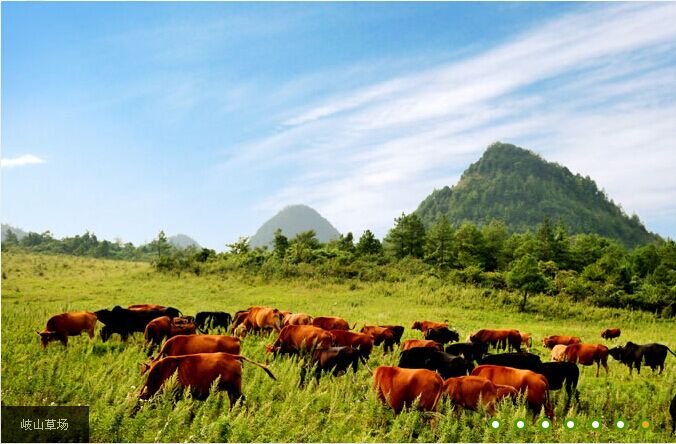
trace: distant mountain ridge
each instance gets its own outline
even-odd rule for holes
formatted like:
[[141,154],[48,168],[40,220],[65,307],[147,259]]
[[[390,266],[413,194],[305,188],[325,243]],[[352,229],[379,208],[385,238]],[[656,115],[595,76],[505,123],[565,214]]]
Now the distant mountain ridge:
[[18,240],[20,240],[28,234],[23,230],[19,228],[14,227],[7,224],[2,223],[1,226],[1,239],[3,242],[6,238],[7,234],[7,232],[11,230],[17,237]]
[[250,241],[251,246],[256,247],[269,246],[274,238],[274,232],[279,228],[286,237],[290,238],[294,237],[298,233],[310,230],[315,230],[317,239],[323,243],[339,238],[340,234],[336,228],[326,219],[320,215],[317,211],[305,205],[292,205],[286,207],[263,224],[251,238]]
[[184,234],[176,234],[178,235],[169,236],[167,239],[168,243],[175,247],[179,249],[184,249],[189,247],[202,248],[200,244],[192,238]]
[[648,232],[636,215],[630,217],[601,191],[591,178],[572,173],[567,168],[556,163],[548,162],[533,152],[513,145],[498,142],[488,147],[480,159],[467,168],[456,186],[435,190],[421,202],[416,212],[427,226],[431,225],[442,215],[446,215],[451,222],[457,225],[467,221],[483,226],[493,219],[502,220],[511,231],[534,230],[547,215],[552,222],[561,219],[570,233],[594,233],[619,240],[630,246],[646,243],[658,239],[655,234]]

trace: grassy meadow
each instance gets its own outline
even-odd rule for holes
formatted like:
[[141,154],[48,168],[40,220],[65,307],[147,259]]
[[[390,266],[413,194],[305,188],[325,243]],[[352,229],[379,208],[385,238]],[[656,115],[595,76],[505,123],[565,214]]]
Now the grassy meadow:
[[[551,392],[556,409],[555,424],[544,431],[524,406],[502,402],[497,417],[503,424],[496,431],[488,427],[488,417],[482,412],[457,410],[445,402],[437,415],[408,412],[397,415],[379,403],[370,389],[371,377],[362,366],[356,376],[323,377],[319,384],[312,382],[303,389],[298,389],[299,364],[283,357],[269,362],[277,381],[270,380],[260,368],[244,363],[243,391],[247,401],[229,411],[228,395],[219,392],[203,402],[191,400],[188,394],[176,403],[165,389],[131,417],[143,379],[139,365],[146,360],[140,334],[123,344],[117,336],[104,344],[98,335],[91,342],[87,336],[70,338],[67,350],[56,342],[43,351],[36,330],[43,329],[49,316],[65,311],[91,310],[138,303],[153,303],[175,306],[190,316],[201,310],[223,310],[231,313],[251,305],[265,305],[317,315],[336,315],[361,324],[397,323],[407,327],[403,339],[422,337],[408,328],[415,319],[446,320],[464,337],[480,328],[516,328],[534,335],[533,351],[548,361],[549,352],[538,343],[549,334],[578,334],[585,342],[604,343],[599,332],[605,327],[621,327],[622,335],[617,344],[659,342],[676,351],[676,323],[641,312],[598,308],[543,296],[530,298],[527,313],[517,312],[517,295],[480,289],[451,286],[434,277],[425,276],[400,282],[316,281],[263,281],[256,278],[229,275],[221,276],[168,275],[155,272],[149,264],[58,256],[15,254],[2,255],[2,405],[90,405],[90,437],[92,441],[152,441],[175,442],[223,441],[243,442],[366,441],[374,442],[431,441],[452,442],[673,442],[668,406],[676,390],[676,357],[668,355],[664,374],[658,375],[643,367],[642,375],[629,375],[628,369],[609,357],[610,376],[595,377],[595,367],[581,367],[580,403],[564,411],[565,393]],[[250,336],[244,338],[242,354],[262,363],[269,359],[263,347],[275,338]],[[398,353],[386,355],[377,347],[368,365],[396,365]],[[566,418],[574,419],[577,425],[572,431],[563,427]],[[514,422],[526,418],[526,429],[517,431]],[[618,417],[628,424],[622,431],[613,426]],[[603,424],[594,432],[588,424],[595,419]],[[651,420],[649,429],[638,428],[640,420]]]

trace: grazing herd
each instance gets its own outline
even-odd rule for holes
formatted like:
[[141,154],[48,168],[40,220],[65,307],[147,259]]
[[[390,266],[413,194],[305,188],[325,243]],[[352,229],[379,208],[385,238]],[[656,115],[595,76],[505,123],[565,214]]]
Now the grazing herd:
[[[242,395],[242,371],[244,362],[262,368],[270,378],[276,379],[268,367],[241,355],[241,338],[249,334],[276,334],[276,339],[265,347],[273,360],[282,355],[297,356],[300,367],[300,387],[304,386],[308,369],[312,369],[318,382],[324,372],[337,376],[352,370],[357,373],[360,361],[373,377],[373,389],[380,400],[397,412],[412,406],[424,411],[437,411],[441,400],[446,396],[455,406],[475,410],[481,405],[492,415],[499,399],[524,397],[528,407],[537,415],[542,411],[549,419],[554,417],[549,391],[566,388],[568,402],[579,399],[578,384],[580,376],[578,365],[595,366],[598,378],[601,365],[608,372],[608,355],[640,373],[642,363],[662,373],[667,353],[675,354],[665,345],[653,343],[641,345],[632,342],[609,349],[606,345],[583,343],[579,337],[558,335],[543,338],[542,345],[551,350],[551,362],[542,362],[540,357],[527,351],[532,347],[532,335],[512,329],[482,329],[469,335],[466,342],[459,342],[459,332],[449,328],[448,322],[415,321],[410,329],[422,331],[422,338],[401,341],[405,327],[397,325],[365,325],[358,331],[343,318],[332,316],[313,316],[303,313],[293,313],[266,306],[251,307],[231,315],[224,312],[199,312],[193,317],[184,315],[176,308],[157,305],[133,305],[126,308],[118,306],[93,312],[70,312],[51,316],[44,331],[38,331],[44,348],[51,341],[59,341],[67,347],[68,338],[85,332],[93,339],[97,321],[103,324],[100,334],[104,342],[117,333],[124,342],[135,333],[143,333],[149,357],[158,346],[158,355],[141,365],[141,375],[148,374],[139,396],[140,401],[150,399],[175,372],[179,385],[190,389],[195,399],[206,399],[213,383],[218,380],[216,390],[227,392],[232,406]],[[382,345],[384,353],[393,352],[396,344],[401,350],[397,366],[380,366],[371,371],[368,362],[374,348]],[[602,330],[601,337],[609,341],[620,336],[619,327]],[[207,333],[219,329],[232,332],[233,336]],[[673,419],[676,414],[676,397],[669,408]],[[501,353],[488,354],[491,347]]]

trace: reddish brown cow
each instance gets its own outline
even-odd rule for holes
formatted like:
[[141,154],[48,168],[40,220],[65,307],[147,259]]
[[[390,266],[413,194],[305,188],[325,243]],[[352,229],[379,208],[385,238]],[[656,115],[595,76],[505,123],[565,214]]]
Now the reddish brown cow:
[[43,349],[52,341],[59,340],[66,347],[68,343],[68,336],[78,336],[85,330],[91,339],[94,335],[95,325],[97,321],[97,317],[95,313],[84,311],[82,312],[70,312],[58,314],[51,317],[48,321],[46,327],[42,332],[36,331],[40,335]]
[[387,366],[381,366],[375,369],[373,377],[373,389],[377,391],[378,399],[387,404],[397,413],[401,412],[404,407],[411,407],[418,398],[418,409],[424,411],[437,411],[444,381],[436,372],[424,369],[409,369]]
[[597,365],[597,370],[596,375],[598,378],[601,364],[605,368],[607,376],[609,371],[607,364],[608,352],[609,348],[603,345],[591,344],[573,344],[567,346],[564,352],[565,360],[574,364],[578,364],[586,366],[592,366],[595,362]]
[[415,347],[430,347],[440,349],[438,350],[443,351],[443,346],[435,341],[427,340],[420,340],[411,339],[404,341],[401,347],[401,351],[405,351]]
[[283,314],[278,309],[274,308],[259,306],[261,307],[250,307],[245,323],[249,324],[251,330],[257,331],[262,330],[271,330],[280,331],[282,327]]
[[478,406],[480,401],[490,414],[495,414],[495,403],[504,397],[509,396],[514,396],[518,393],[516,389],[510,386],[500,385],[496,385],[488,379],[476,376],[461,376],[447,379],[444,383],[443,393],[449,396],[453,404],[458,405],[466,409],[475,410]]
[[522,370],[509,367],[490,365],[480,365],[472,371],[471,376],[478,376],[486,378],[495,384],[511,386],[521,393],[527,393],[527,401],[530,408],[538,413],[544,405],[546,416],[551,419],[554,417],[553,410],[550,404],[548,395],[549,385],[545,376],[528,370]]
[[317,316],[312,321],[312,325],[326,330],[349,330],[351,329],[348,323],[345,319],[339,317],[325,316]]
[[473,334],[471,334],[469,338],[471,342],[476,342],[490,345],[501,349],[512,348],[519,353],[520,349],[522,339],[521,334],[518,330],[508,329],[500,329],[496,330],[486,329],[482,329]]
[[520,333],[521,337],[521,344],[525,347],[527,351],[530,351],[530,347],[532,347],[532,338],[530,334],[526,333]]
[[274,343],[266,346],[266,351],[269,352],[287,354],[294,354],[304,352],[310,352],[317,348],[326,348],[331,347],[333,338],[329,332],[323,329],[317,327],[304,325],[290,325],[283,328],[280,332],[278,337]]
[[607,340],[617,338],[620,336],[621,332],[620,328],[611,328],[609,329],[604,329],[601,333],[601,337]]
[[552,349],[556,345],[566,345],[577,344],[581,343],[581,338],[573,336],[553,335],[548,337],[543,338],[543,345],[547,348]]
[[304,313],[290,313],[284,317],[282,324],[283,326],[292,325],[312,325],[312,316]]
[[[234,337],[223,335],[177,335],[167,340],[161,348],[158,355],[151,361],[151,364],[164,357],[185,355],[203,353],[210,353],[223,352],[238,355],[240,352],[240,340]],[[143,364],[141,370],[142,375],[150,368],[150,364]]]
[[236,312],[233,318],[232,327],[231,327],[233,331],[247,319],[249,311],[239,311],[237,312]]
[[169,318],[167,315],[151,320],[147,325],[144,332],[144,336],[148,349],[148,353],[151,354],[154,348],[160,344],[166,338],[170,338],[177,335],[194,335],[196,331],[195,323],[186,322],[185,318]]
[[153,304],[138,304],[134,305],[131,305],[127,307],[130,310],[138,311],[153,310],[166,310],[166,307],[161,305]]
[[234,355],[226,353],[202,353],[196,354],[167,357],[155,362],[151,367],[146,381],[141,390],[140,399],[146,400],[152,397],[161,387],[165,381],[178,371],[178,381],[181,387],[190,387],[193,395],[197,399],[204,399],[209,395],[211,384],[218,379],[217,390],[228,392],[231,407],[241,397],[242,361],[251,363],[263,369],[272,380],[276,379],[267,367],[240,355]]
[[415,321],[412,326],[411,328],[414,329],[423,331],[423,332],[431,328],[435,328],[448,327],[448,323],[446,322],[422,321]]
[[381,345],[379,344],[384,344],[384,352],[393,351],[394,349],[395,338],[395,334],[393,330],[389,328],[385,327],[373,326],[368,326],[366,325],[359,331],[372,337],[374,342],[375,347]]
[[332,345],[337,346],[350,346],[356,348],[365,359],[369,359],[374,343],[373,338],[367,334],[341,330],[330,330],[329,332],[332,337]]

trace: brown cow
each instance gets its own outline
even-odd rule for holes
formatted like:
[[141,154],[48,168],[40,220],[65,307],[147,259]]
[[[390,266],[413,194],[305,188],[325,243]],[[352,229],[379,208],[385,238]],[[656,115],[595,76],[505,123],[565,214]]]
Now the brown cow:
[[560,362],[564,360],[565,355],[565,351],[567,347],[567,345],[558,344],[553,347],[553,348],[551,352],[551,361]]
[[543,345],[547,348],[552,349],[556,345],[566,345],[577,344],[581,343],[581,338],[574,336],[570,336],[555,335],[543,338]]
[[351,329],[348,323],[345,319],[339,317],[327,316],[317,316],[312,321],[312,325],[326,330],[349,330]]
[[375,369],[373,377],[373,389],[377,391],[377,395],[380,400],[388,405],[397,413],[401,412],[404,407],[410,407],[418,399],[418,409],[424,411],[437,411],[444,381],[436,372],[424,369],[409,369],[387,366],[381,366]]
[[329,332],[323,329],[317,327],[304,325],[290,325],[283,328],[280,332],[278,337],[274,343],[266,346],[266,351],[269,352],[287,354],[294,354],[304,352],[310,352],[317,348],[326,348],[331,347],[333,338]]
[[350,346],[358,349],[361,355],[364,359],[368,360],[374,344],[373,338],[367,334],[341,330],[330,330],[329,332],[332,337],[332,345],[337,346]]
[[376,347],[383,343],[384,352],[393,351],[394,349],[395,338],[395,334],[393,330],[387,327],[371,326],[366,325],[359,331],[372,337]]
[[177,335],[193,335],[197,331],[194,323],[187,322],[185,318],[169,318],[167,315],[151,320],[147,325],[144,332],[144,336],[149,356],[156,346],[160,345],[165,338],[170,338]]
[[248,310],[244,311],[237,311],[233,317],[232,327],[231,325],[232,331],[233,331],[247,319],[248,315]]
[[620,336],[621,332],[620,328],[612,328],[608,329],[604,329],[601,333],[602,338],[607,340],[617,338]]
[[380,327],[387,328],[393,331],[394,335],[394,342],[398,345],[400,345],[401,339],[403,335],[405,329],[403,326],[397,325],[380,325]]
[[435,341],[427,340],[420,340],[411,339],[404,341],[401,347],[401,351],[405,351],[415,347],[430,347],[440,349],[438,350],[443,351],[443,346]]
[[[237,356],[240,352],[240,340],[234,337],[223,335],[177,335],[167,340],[161,348],[158,355],[151,361],[151,364],[164,357],[204,353],[226,352]],[[150,364],[143,364],[141,370],[142,375],[150,368]]]
[[127,307],[130,310],[138,311],[153,310],[166,310],[166,307],[161,305],[153,304],[138,304],[134,305],[131,305]]
[[442,323],[440,322],[428,321],[415,321],[412,326],[411,328],[414,329],[423,331],[423,332],[431,328],[435,328],[448,327],[448,323],[447,321]]
[[290,313],[283,318],[282,326],[293,325],[312,325],[312,316],[304,313]]
[[553,410],[550,404],[548,395],[549,385],[545,376],[528,370],[524,370],[501,366],[491,365],[480,365],[471,372],[471,376],[478,376],[486,378],[495,384],[511,386],[520,392],[527,394],[527,400],[529,407],[533,409],[537,414],[544,405],[545,411],[545,415],[552,420],[554,416]]
[[282,327],[283,314],[277,309],[268,307],[260,306],[258,307],[252,307],[248,310],[248,314],[245,323],[249,324],[249,330],[257,331],[262,330],[271,330],[280,331]]
[[67,346],[68,340],[68,336],[79,336],[85,330],[91,339],[94,335],[95,325],[97,321],[97,317],[95,313],[84,311],[82,312],[70,312],[58,314],[51,317],[48,321],[46,327],[42,332],[36,330],[36,333],[40,335],[43,348],[45,348],[50,341],[59,340],[65,346]]
[[598,378],[601,364],[605,368],[607,376],[609,371],[607,364],[608,352],[609,348],[603,345],[591,344],[573,344],[567,346],[564,352],[565,360],[574,364],[578,364],[586,366],[592,366],[595,362],[597,365],[596,377]]
[[526,351],[530,351],[530,349],[532,346],[532,338],[530,334],[528,333],[520,333],[521,337],[521,343],[526,349]]
[[510,348],[519,353],[520,349],[522,339],[521,334],[518,330],[508,329],[500,329],[496,330],[486,329],[482,329],[471,335],[469,338],[471,342],[476,342],[493,346],[499,349],[506,349]]
[[197,399],[204,399],[209,395],[211,384],[218,379],[217,390],[228,392],[231,408],[238,399],[243,397],[241,391],[242,367],[242,360],[261,367],[273,380],[277,380],[267,367],[243,356],[219,352],[221,353],[205,353],[166,357],[154,363],[151,367],[146,381],[141,390],[140,399],[145,400],[149,399],[160,389],[164,382],[176,372],[178,373],[178,381],[181,387],[190,387],[193,395]]
[[449,378],[444,382],[443,393],[449,396],[453,404],[458,405],[466,409],[475,410],[478,406],[480,401],[490,414],[495,414],[495,403],[504,397],[509,396],[516,396],[518,393],[516,389],[510,386],[500,385],[496,385],[488,379],[476,376],[463,376],[459,377]]

